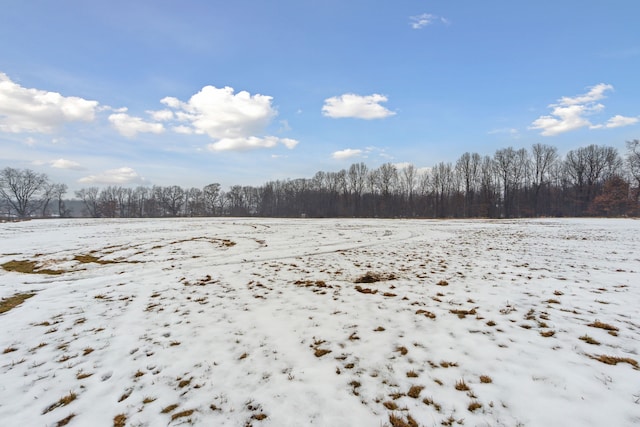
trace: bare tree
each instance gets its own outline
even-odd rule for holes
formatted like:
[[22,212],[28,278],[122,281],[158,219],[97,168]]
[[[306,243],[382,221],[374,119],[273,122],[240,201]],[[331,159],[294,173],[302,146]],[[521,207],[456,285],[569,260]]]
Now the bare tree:
[[550,180],[549,175],[554,164],[558,159],[558,153],[556,148],[548,145],[538,143],[532,146],[532,168],[533,190],[533,201],[534,215],[538,216],[540,210],[539,206],[540,202],[540,194]]
[[90,187],[88,188],[84,188],[75,192],[76,197],[83,201],[85,209],[90,217],[97,218],[101,215],[100,209],[99,198],[100,189],[96,187]]
[[28,169],[21,170],[8,167],[0,171],[0,196],[16,213],[18,217],[23,218],[29,217],[39,209],[42,203],[41,196],[46,189],[49,180],[45,174],[40,174]]

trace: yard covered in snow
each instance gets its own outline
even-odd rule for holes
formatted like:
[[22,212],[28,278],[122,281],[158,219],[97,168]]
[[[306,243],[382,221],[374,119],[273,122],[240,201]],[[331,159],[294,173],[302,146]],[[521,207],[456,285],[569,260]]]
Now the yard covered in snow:
[[0,317],[0,420],[6,426],[150,426],[166,425],[247,426],[517,426],[627,426],[640,425],[640,221],[627,219],[459,220],[246,219],[201,219],[107,220],[50,220],[0,224],[0,296],[3,302]]

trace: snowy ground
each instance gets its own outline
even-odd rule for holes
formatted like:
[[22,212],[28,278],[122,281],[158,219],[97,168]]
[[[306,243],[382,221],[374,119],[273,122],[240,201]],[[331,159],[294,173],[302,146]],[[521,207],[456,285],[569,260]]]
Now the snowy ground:
[[0,265],[12,261],[35,261],[37,268],[60,274],[30,274],[0,270],[0,298],[31,292],[36,294],[0,316],[0,421],[5,426],[308,426],[629,426],[640,424],[640,343],[640,220],[560,220],[480,221],[209,219],[173,219],[169,220],[55,220],[0,224]]

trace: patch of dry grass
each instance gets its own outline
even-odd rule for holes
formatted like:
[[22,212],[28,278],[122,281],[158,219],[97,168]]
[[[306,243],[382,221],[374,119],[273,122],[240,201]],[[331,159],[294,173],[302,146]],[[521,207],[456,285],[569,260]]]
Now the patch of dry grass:
[[384,274],[368,272],[363,275],[355,279],[354,283],[375,283],[381,281],[387,281],[396,279],[396,277],[393,273]]
[[493,382],[491,377],[490,376],[482,375],[479,378],[481,383],[488,384]]
[[55,426],[58,427],[63,427],[67,425],[75,416],[76,415],[72,413],[66,417],[58,421]]
[[448,281],[444,280],[440,280],[440,281],[436,283],[436,285],[441,286],[447,286],[449,285]]
[[600,345],[600,342],[599,342],[593,338],[586,334],[584,335],[579,337],[580,340],[584,341],[589,344],[594,345]]
[[28,274],[37,274],[58,275],[62,274],[66,271],[59,270],[43,269],[38,269],[36,261],[24,260],[12,260],[1,265],[4,270],[11,272],[16,272]]
[[460,379],[462,380],[457,381],[455,385],[455,389],[459,391],[469,391],[470,389],[464,380],[465,379]]
[[619,363],[626,363],[632,365],[637,371],[640,367],[637,361],[631,358],[625,357],[621,357],[604,355],[590,356],[593,359],[609,365],[616,365]]
[[43,412],[43,414],[49,413],[50,412],[60,407],[65,406],[66,406],[72,402],[77,398],[77,396],[74,392],[70,392],[69,394],[62,397],[56,402],[47,407]]
[[473,401],[469,404],[468,409],[471,412],[473,412],[478,409],[482,408],[482,404],[476,401]]
[[125,427],[127,418],[125,414],[119,414],[115,416],[113,420],[113,427]]
[[422,402],[426,405],[431,406],[433,406],[439,413],[441,410],[441,405],[437,403],[432,399],[434,398],[424,398]]
[[605,323],[601,322],[597,320],[593,322],[587,325],[587,326],[606,330],[610,332],[612,332],[616,333],[619,329],[615,326]]
[[424,386],[420,386],[414,385],[415,386],[411,386],[411,387],[407,393],[407,397],[408,396],[412,398],[417,399],[424,388]]
[[317,357],[321,357],[329,353],[331,353],[331,350],[326,349],[316,348],[314,352],[314,355]]
[[540,335],[543,337],[551,337],[555,335],[555,331],[553,330],[550,330],[546,331],[540,331]]
[[179,418],[187,417],[193,414],[196,411],[193,409],[189,409],[191,410],[186,410],[176,413],[171,416],[171,420],[173,421]]
[[73,258],[76,261],[83,264],[92,263],[103,264],[112,264],[117,263],[117,261],[107,260],[103,260],[95,256],[88,254],[86,255],[78,255]]
[[415,314],[418,315],[423,315],[428,318],[433,319],[437,318],[435,317],[437,316],[433,313],[429,311],[421,309],[418,309]]
[[418,427],[419,425],[412,417],[411,415],[407,414],[406,419],[401,416],[397,416],[393,413],[389,415],[389,422],[392,427]]
[[172,404],[162,409],[161,412],[163,414],[169,413],[176,409],[179,405],[177,404]]
[[17,293],[7,298],[3,298],[0,301],[0,314],[7,312],[23,303],[26,300],[36,295],[33,293]]
[[408,378],[416,378],[420,375],[418,373],[413,370],[411,370],[407,372],[406,375]]

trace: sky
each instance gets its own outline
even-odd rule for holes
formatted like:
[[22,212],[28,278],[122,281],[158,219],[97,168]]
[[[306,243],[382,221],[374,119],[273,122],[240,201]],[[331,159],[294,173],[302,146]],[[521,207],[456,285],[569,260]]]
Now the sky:
[[528,148],[536,142],[556,146],[561,154],[591,144],[614,146],[624,155],[625,141],[640,138],[640,31],[637,24],[640,8],[638,0],[585,1],[571,0],[538,0],[534,2],[459,0],[315,0],[154,1],[2,0],[0,18],[0,167],[26,168],[47,174],[52,181],[66,183],[71,191],[92,186],[179,185],[189,189],[217,182],[225,188],[232,185],[259,185],[275,179],[311,178],[317,171],[338,171],[360,161],[375,169],[384,163],[410,163],[420,168],[457,160],[465,151],[491,155],[503,147]]

